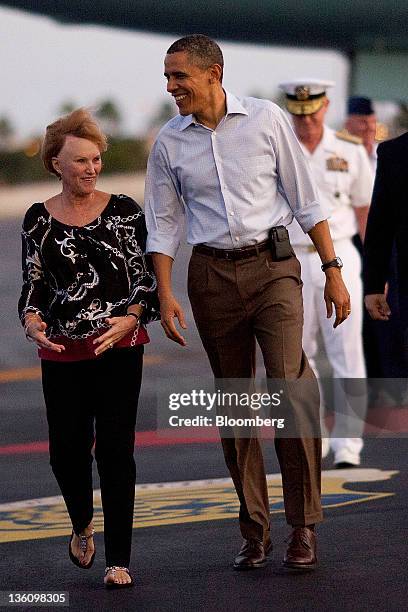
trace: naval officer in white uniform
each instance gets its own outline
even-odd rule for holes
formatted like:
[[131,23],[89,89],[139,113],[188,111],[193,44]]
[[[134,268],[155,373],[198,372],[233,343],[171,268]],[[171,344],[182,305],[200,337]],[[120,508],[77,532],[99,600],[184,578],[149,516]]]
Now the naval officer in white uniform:
[[286,93],[286,108],[292,116],[295,132],[310,166],[318,188],[320,203],[327,216],[338,260],[337,265],[342,268],[343,278],[351,296],[352,312],[346,324],[335,329],[327,318],[325,306],[319,300],[324,284],[324,276],[321,272],[317,253],[309,238],[295,221],[288,228],[292,245],[302,266],[304,317],[303,345],[311,366],[316,371],[316,362],[318,331],[322,334],[325,350],[333,372],[335,421],[330,440],[324,436],[322,441],[323,455],[327,455],[331,446],[336,467],[343,467],[360,464],[360,454],[363,447],[362,434],[366,409],[366,390],[364,382],[350,384],[344,393],[344,379],[365,379],[366,375],[362,341],[362,299],[361,262],[359,254],[352,242],[352,237],[358,231],[363,238],[373,185],[374,176],[365,150],[358,140],[346,134],[337,132],[325,125],[324,120],[329,103],[325,91],[335,83],[311,79],[301,79],[283,83],[279,86]]

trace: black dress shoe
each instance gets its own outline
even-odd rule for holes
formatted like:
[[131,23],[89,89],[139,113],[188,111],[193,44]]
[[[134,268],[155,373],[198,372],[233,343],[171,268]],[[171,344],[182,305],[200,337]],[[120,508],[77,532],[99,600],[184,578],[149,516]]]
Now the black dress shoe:
[[317,564],[316,549],[316,537],[314,531],[306,527],[296,527],[293,530],[289,540],[288,548],[283,561],[284,567],[295,570],[314,570]]
[[263,567],[267,562],[267,554],[272,550],[272,545],[269,541],[265,548],[263,542],[254,538],[245,540],[236,558],[235,558],[233,566],[235,570],[244,570],[257,569]]
[[334,464],[335,469],[347,469],[359,467],[357,465],[346,461],[342,461]]

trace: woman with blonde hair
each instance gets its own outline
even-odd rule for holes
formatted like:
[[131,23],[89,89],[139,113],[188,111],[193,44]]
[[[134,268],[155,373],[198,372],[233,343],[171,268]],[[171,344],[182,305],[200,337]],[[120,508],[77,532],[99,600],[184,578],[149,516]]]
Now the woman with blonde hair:
[[149,340],[144,324],[159,318],[156,281],[150,260],[144,255],[146,238],[144,213],[135,201],[124,195],[114,195],[97,190],[96,185],[102,166],[101,154],[107,149],[107,139],[91,115],[84,109],[78,109],[48,126],[42,148],[42,159],[46,168],[61,180],[62,191],[46,201],[33,204],[26,213],[23,224],[23,285],[19,305],[19,313],[27,338],[36,343],[41,360],[43,388],[49,429],[50,463],[64,497],[73,528],[69,543],[69,555],[74,564],[83,569],[91,568],[95,555],[93,533],[92,448],[95,442],[95,457],[100,478],[103,511],[106,566],[104,582],[107,588],[123,588],[134,584],[129,570],[135,485],[134,438],[137,405],[141,382],[144,344]]

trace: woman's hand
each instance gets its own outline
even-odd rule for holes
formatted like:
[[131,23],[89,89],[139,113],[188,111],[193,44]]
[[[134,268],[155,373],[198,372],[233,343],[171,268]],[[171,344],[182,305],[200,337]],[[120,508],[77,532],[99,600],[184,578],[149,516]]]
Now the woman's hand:
[[65,350],[65,346],[53,343],[46,338],[45,331],[47,327],[47,323],[43,322],[40,316],[36,314],[28,314],[25,318],[25,324],[24,328],[27,339],[36,343],[38,348],[43,348],[60,353]]
[[120,340],[130,332],[136,330],[140,325],[140,320],[133,316],[124,316],[108,318],[105,321],[111,326],[109,330],[93,341],[93,345],[98,345],[94,352],[98,355],[111,348]]

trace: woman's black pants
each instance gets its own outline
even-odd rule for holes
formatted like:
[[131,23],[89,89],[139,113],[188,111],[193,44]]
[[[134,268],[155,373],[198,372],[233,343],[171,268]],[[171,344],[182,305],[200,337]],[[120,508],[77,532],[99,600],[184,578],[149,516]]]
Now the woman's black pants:
[[92,448],[95,441],[95,456],[100,479],[102,504],[104,516],[104,533],[106,564],[128,567],[130,560],[136,474],[134,456],[135,427],[137,407],[142,375],[143,350],[142,346],[108,350],[97,359],[72,362],[58,362],[42,360],[42,378],[49,430],[50,463],[61,490],[76,534],[84,530],[93,518],[92,463]]

